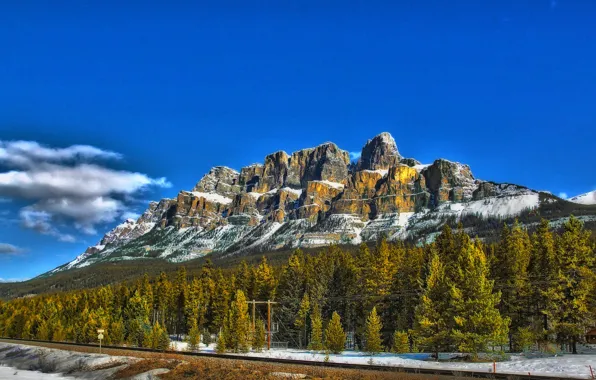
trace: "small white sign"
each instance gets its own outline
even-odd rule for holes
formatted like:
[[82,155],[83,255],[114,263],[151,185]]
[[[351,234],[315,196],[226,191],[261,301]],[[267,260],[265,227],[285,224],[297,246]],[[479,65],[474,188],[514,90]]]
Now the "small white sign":
[[100,334],[104,333],[104,329],[97,329],[97,333]]
[[104,336],[103,334],[99,334],[98,337],[99,340],[101,340],[105,337]]

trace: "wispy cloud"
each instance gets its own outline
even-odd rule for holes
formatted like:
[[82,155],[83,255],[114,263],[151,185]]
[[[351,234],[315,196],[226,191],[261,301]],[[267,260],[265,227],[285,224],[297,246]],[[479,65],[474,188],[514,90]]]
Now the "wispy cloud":
[[6,283],[19,282],[23,282],[28,280],[31,278],[0,278],[0,283]]
[[351,160],[354,161],[358,160],[361,156],[361,152],[349,152]]
[[74,228],[86,234],[95,234],[97,224],[114,222],[130,212],[128,199],[133,198],[150,187],[168,187],[172,185],[164,178],[152,178],[143,173],[115,170],[100,164],[102,160],[117,160],[123,156],[117,153],[86,145],[76,145],[64,148],[47,147],[32,141],[0,141],[0,166],[9,169],[0,173],[0,199],[18,199],[31,202],[20,210],[19,214],[22,226],[50,236],[55,236],[59,241],[72,242],[76,240],[73,235],[61,232],[56,226],[58,221],[64,223],[71,223]]
[[558,195],[559,197],[563,199],[567,199],[568,198],[568,194],[565,192],[560,192]]
[[13,255],[21,253],[25,251],[21,248],[11,244],[5,243],[0,243],[0,255]]

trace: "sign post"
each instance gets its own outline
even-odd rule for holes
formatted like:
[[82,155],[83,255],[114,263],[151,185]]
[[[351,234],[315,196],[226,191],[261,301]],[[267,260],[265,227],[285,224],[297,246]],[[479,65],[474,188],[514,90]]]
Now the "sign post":
[[97,329],[98,334],[99,346],[99,352],[101,355],[101,346],[102,340],[104,337],[103,332],[104,334],[104,329]]

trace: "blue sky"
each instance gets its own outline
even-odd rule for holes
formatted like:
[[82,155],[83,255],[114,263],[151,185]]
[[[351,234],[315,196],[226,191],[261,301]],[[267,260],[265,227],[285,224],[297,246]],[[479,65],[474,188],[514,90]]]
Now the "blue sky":
[[[426,162],[442,157],[467,163],[478,178],[521,184],[536,189],[574,195],[595,189],[593,144],[596,139],[596,53],[595,2],[582,0],[473,2],[469,1],[300,1],[225,2],[151,2],[140,7],[137,2],[100,3],[22,1],[4,5],[0,17],[0,140],[13,156],[11,162],[0,159],[0,175],[5,181],[0,190],[0,278],[29,278],[71,260],[129,213],[141,213],[147,199],[175,196],[179,189],[190,189],[212,165],[237,167],[262,160],[267,153],[281,149],[289,152],[331,140],[348,151],[359,151],[366,139],[386,130],[393,135],[402,154]],[[68,207],[56,201],[66,196],[37,188],[24,190],[5,182],[40,166],[55,176],[64,175],[75,183],[70,189]],[[66,169],[82,165],[90,166],[100,178],[114,178],[105,189],[88,189],[78,172]],[[128,192],[112,186],[112,182],[131,185]],[[27,146],[14,145],[14,141],[29,141]]]

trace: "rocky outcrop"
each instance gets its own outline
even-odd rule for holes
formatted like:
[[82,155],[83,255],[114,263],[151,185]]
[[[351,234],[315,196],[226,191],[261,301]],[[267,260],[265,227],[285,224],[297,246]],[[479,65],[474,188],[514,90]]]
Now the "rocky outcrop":
[[282,187],[285,181],[287,175],[289,163],[289,157],[287,153],[282,150],[266,156],[262,176],[256,188],[256,192],[264,193],[276,188]]
[[427,206],[429,198],[429,194],[426,190],[426,185],[425,178],[415,169],[406,165],[400,165],[389,169],[387,177],[380,185],[374,200],[374,208],[375,214],[401,213],[404,212],[416,212]]
[[362,149],[361,156],[358,163],[358,170],[368,170],[387,169],[391,167],[396,166],[400,163],[401,157],[399,153],[394,139],[389,133],[385,132],[375,137],[367,142]]
[[345,181],[348,175],[348,166],[350,162],[349,152],[339,149],[334,143],[326,143],[314,148],[302,150],[293,153],[289,161],[289,167],[285,185],[294,188],[304,188],[309,181],[322,180],[341,183]]
[[209,171],[195,186],[192,191],[194,192],[215,193],[227,196],[232,196],[241,192],[243,188],[239,183],[239,179],[240,173],[230,168],[223,166],[216,166]]
[[422,172],[425,178],[427,188],[431,196],[429,207],[435,207],[444,202],[457,202],[468,201],[473,198],[473,193],[477,187],[473,176],[468,165],[453,162],[443,159],[438,159],[431,165],[425,168]]
[[243,188],[245,192],[253,192],[256,188],[260,180],[263,175],[264,166],[261,164],[254,164],[242,168],[240,173],[239,180],[239,185]]

